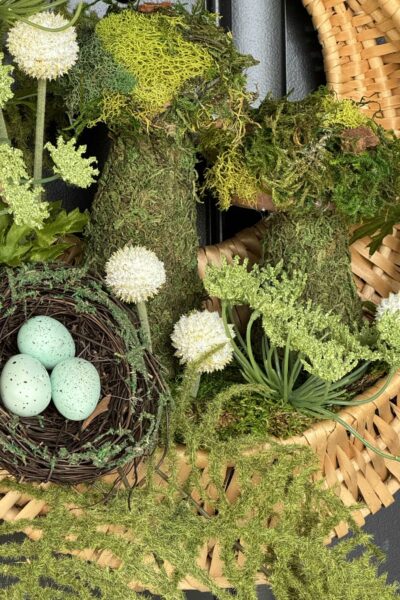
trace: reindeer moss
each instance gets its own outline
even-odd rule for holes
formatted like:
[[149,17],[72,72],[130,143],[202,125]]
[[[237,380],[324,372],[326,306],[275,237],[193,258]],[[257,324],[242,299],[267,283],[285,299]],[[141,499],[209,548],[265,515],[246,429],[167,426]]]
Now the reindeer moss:
[[269,219],[264,244],[264,262],[274,265],[283,260],[284,270],[290,273],[297,269],[307,274],[307,282],[304,294],[304,300],[309,300],[321,306],[327,311],[332,311],[342,316],[345,323],[351,326],[360,325],[361,317],[361,303],[357,295],[350,264],[348,228],[342,218],[336,215],[324,213],[294,217],[283,213],[275,213]]
[[155,13],[150,16],[131,10],[125,10],[118,14],[110,14],[96,25],[96,33],[106,51],[137,80],[137,86],[132,90],[133,98],[138,104],[138,111],[150,117],[163,111],[178,94],[187,81],[197,78],[211,79],[217,75],[212,57],[207,48],[202,45],[186,40],[182,33],[186,26],[184,17],[175,16],[174,18],[160,13]]
[[169,337],[174,324],[182,314],[196,307],[202,287],[197,274],[197,256],[198,240],[196,228],[195,157],[192,145],[188,141],[169,138],[163,134],[136,135],[132,132],[126,136],[120,135],[115,139],[100,180],[98,191],[93,204],[91,221],[88,231],[87,259],[102,275],[107,260],[115,250],[128,243],[145,246],[154,251],[165,264],[168,281],[159,295],[149,302],[148,306],[154,347],[156,352],[171,364],[171,345]]

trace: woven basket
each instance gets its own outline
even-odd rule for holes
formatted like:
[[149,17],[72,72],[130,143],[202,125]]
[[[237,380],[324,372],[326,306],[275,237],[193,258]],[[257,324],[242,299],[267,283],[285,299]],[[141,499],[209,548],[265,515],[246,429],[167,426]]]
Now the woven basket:
[[[394,495],[400,488],[400,463],[383,459],[365,448],[358,440],[354,440],[342,426],[330,421],[321,421],[302,434],[281,443],[297,443],[310,446],[319,457],[320,467],[320,476],[324,478],[328,487],[333,488],[348,507],[358,502],[365,504],[353,516],[361,526],[369,514],[376,513],[381,507],[390,505],[394,500]],[[358,241],[351,248],[353,270],[360,296],[377,303],[390,292],[400,290],[400,271],[396,268],[400,261],[400,225],[394,229],[392,235],[386,237],[380,249],[371,258],[368,251],[369,237]],[[375,402],[342,411],[340,415],[369,441],[384,451],[400,455],[400,373],[395,376],[386,390]],[[254,263],[260,259],[262,235],[266,225],[263,220],[253,228],[248,228],[230,240],[217,245],[199,249],[199,273],[203,274],[207,263],[219,263],[224,255],[230,261],[236,253]],[[17,491],[0,490],[0,519],[9,520],[33,519],[32,527],[25,528],[25,533],[34,540],[40,535],[40,517],[44,517],[48,511],[47,505]],[[221,588],[231,587],[224,574],[224,567],[218,544],[211,539],[199,556],[198,565],[206,571]],[[96,561],[101,566],[117,568],[121,560],[107,550],[83,548],[75,555],[84,560]],[[240,493],[240,488],[234,465],[226,463],[226,498],[233,503]],[[201,479],[205,490],[210,486],[208,453],[199,452],[196,459],[197,465],[202,473]],[[179,452],[178,480],[184,485],[190,474],[184,447]],[[186,578],[178,585],[182,589],[194,589],[206,591],[201,583],[191,578]],[[348,531],[346,524],[340,523],[331,536],[343,537]],[[367,398],[376,392],[382,385],[382,381],[359,396]],[[140,582],[133,581],[130,587],[138,591],[144,590]],[[139,468],[139,479],[144,475],[146,467],[142,464]],[[257,583],[265,583],[265,576],[260,572]],[[243,561],[243,555],[239,552],[236,560]],[[105,531],[111,531],[110,527],[105,523]],[[215,495],[215,491],[210,488],[209,493]],[[171,569],[171,565],[165,565],[166,570]],[[206,508],[211,516],[212,508]],[[107,480],[112,481],[114,476],[109,476]]]
[[398,0],[302,0],[312,18],[314,26],[318,33],[323,53],[327,83],[339,96],[359,100],[364,99],[371,102],[367,110],[371,116],[375,114],[382,117],[379,122],[384,127],[400,132],[400,87],[399,82],[400,54],[400,13]]

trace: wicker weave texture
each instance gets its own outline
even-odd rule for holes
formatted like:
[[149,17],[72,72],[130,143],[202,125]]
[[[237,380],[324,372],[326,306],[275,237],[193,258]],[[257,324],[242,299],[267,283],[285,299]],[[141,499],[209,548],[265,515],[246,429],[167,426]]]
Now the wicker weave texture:
[[400,259],[400,224],[394,228],[392,235],[386,236],[381,247],[371,256],[367,247],[368,240],[364,239],[356,241],[351,248],[352,264],[352,268],[359,294],[363,300],[368,300],[378,304],[382,298],[385,298],[392,292],[396,293],[400,291],[400,277],[399,273]]
[[302,0],[312,18],[314,26],[318,33],[323,53],[327,83],[341,98],[345,97],[357,100],[365,99],[371,103],[368,109],[370,115],[382,116],[379,122],[385,127],[400,132],[400,7],[399,0]]

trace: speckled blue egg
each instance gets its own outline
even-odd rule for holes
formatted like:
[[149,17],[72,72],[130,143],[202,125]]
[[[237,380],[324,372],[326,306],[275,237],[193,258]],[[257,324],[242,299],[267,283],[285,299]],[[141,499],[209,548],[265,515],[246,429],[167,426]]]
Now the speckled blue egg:
[[94,411],[100,398],[101,390],[101,386],[100,377],[95,367],[89,362],[80,358],[72,358],[59,363],[53,370],[51,376],[52,399],[57,409],[65,418],[76,421],[84,420]]
[[51,388],[50,377],[44,366],[36,359],[25,354],[19,354],[10,358],[5,365],[1,373],[0,380],[0,394],[3,404],[7,410],[21,417],[30,417],[38,415],[46,409],[50,402],[51,398]]
[[59,363],[75,356],[75,344],[73,339],[67,328],[57,320],[51,317],[45,316],[36,316],[28,320],[20,329],[18,333],[17,340],[18,348],[20,352],[31,356],[39,360],[47,369],[51,370]]

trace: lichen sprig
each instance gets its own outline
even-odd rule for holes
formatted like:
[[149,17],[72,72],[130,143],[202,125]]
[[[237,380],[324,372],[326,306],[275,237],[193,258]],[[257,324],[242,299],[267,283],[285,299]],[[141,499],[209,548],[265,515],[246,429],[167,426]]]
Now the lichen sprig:
[[29,225],[33,227],[41,228],[45,220],[49,215],[49,206],[47,202],[41,202],[40,192],[43,191],[41,187],[33,188],[30,181],[24,160],[22,151],[12,147],[5,143],[0,144],[0,190],[1,196],[7,205],[6,212],[13,214],[16,225]]
[[8,137],[7,128],[3,114],[3,110],[8,101],[13,97],[13,93],[11,88],[13,81],[12,75],[13,67],[3,64],[4,54],[0,51],[0,144],[3,143],[8,142]]
[[61,179],[66,182],[81,188],[87,188],[94,182],[96,177],[100,171],[92,165],[97,162],[94,157],[86,158],[82,156],[87,150],[87,146],[80,146],[76,149],[76,139],[73,138],[67,142],[59,135],[56,146],[48,142],[45,147],[49,152],[54,164],[53,170],[55,175],[59,175]]

